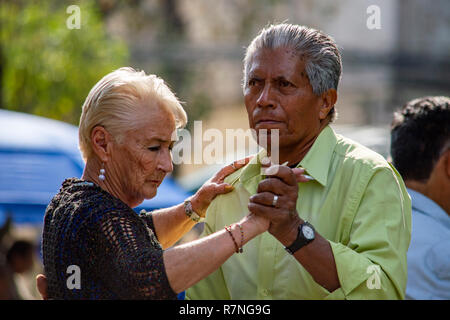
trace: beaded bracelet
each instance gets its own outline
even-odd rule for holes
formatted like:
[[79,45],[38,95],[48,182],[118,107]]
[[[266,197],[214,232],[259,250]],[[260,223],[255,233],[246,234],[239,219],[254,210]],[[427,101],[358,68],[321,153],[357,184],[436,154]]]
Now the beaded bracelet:
[[237,225],[239,226],[241,235],[241,244],[239,250],[240,253],[243,253],[243,247],[244,239],[243,226],[242,228],[241,224],[238,223]]
[[239,247],[232,233],[231,229],[231,225],[229,226],[225,226],[225,230],[229,233],[231,237],[236,249],[236,253],[243,253],[243,238],[244,240],[243,230],[242,226],[240,224],[236,224],[239,226],[241,234],[241,246]]
[[236,249],[236,253],[239,253],[239,248],[235,239],[232,233],[231,229],[231,225],[229,226],[225,226],[225,230],[229,233],[231,237]]

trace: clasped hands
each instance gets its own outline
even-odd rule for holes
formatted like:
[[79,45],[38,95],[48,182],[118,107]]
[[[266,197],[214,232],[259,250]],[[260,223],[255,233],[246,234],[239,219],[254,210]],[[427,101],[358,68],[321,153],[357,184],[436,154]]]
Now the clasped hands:
[[[311,181],[310,179],[304,176],[305,170],[302,168],[291,168],[285,165],[272,165],[269,167],[262,167],[266,178],[261,181],[258,186],[257,193],[250,197],[248,207],[250,214],[258,218],[262,218],[269,222],[268,231],[284,245],[289,245],[296,239],[298,226],[304,221],[297,214],[296,206],[298,195],[298,183]],[[252,157],[248,157],[223,168],[217,174],[204,184],[192,199],[194,210],[200,214],[200,216],[205,216],[206,210],[210,203],[217,195],[227,193],[235,189],[230,185],[224,183],[225,177],[249,163]]]
[[250,197],[248,207],[251,214],[266,219],[270,222],[268,231],[285,246],[289,245],[296,239],[298,226],[304,221],[299,217],[296,206],[298,195],[298,183],[311,181],[303,175],[305,171],[303,168],[296,168],[292,169],[284,165],[273,165],[267,168],[262,168],[265,172],[266,178],[261,181],[258,186],[257,193]]

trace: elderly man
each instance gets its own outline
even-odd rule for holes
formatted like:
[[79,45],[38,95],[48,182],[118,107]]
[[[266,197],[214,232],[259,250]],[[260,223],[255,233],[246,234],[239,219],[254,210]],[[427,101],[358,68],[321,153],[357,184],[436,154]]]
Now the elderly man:
[[[341,72],[341,57],[336,45],[330,37],[317,30],[297,25],[281,24],[266,28],[252,41],[246,52],[243,88],[250,127],[256,130],[266,129],[268,142],[267,150],[271,150],[272,130],[279,130],[279,162],[287,165],[273,166],[265,172],[261,172],[261,162],[267,156],[273,156],[263,149],[250,163],[227,178],[227,182],[234,185],[234,191],[216,198],[209,207],[203,234],[205,236],[230,224],[249,212],[270,219],[271,223],[268,231],[246,245],[244,252],[233,256],[218,270],[187,291],[187,299],[404,299],[407,278],[406,253],[410,242],[411,222],[411,203],[400,175],[378,154],[334,132],[329,125],[334,119],[338,84]],[[313,180],[298,184],[292,172],[293,167],[302,167]]]
[[406,291],[406,299],[450,299],[450,97],[425,97],[410,101],[399,111],[394,114],[391,133],[391,151],[393,163],[404,179],[412,200],[412,229],[411,244],[407,255],[408,265],[408,281]]

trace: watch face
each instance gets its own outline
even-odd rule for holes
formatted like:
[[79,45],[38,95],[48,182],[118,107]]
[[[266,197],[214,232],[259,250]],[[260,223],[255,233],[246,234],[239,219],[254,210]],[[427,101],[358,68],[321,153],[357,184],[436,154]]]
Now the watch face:
[[302,231],[302,232],[306,239],[310,240],[314,238],[314,232],[312,228],[308,226],[303,226]]

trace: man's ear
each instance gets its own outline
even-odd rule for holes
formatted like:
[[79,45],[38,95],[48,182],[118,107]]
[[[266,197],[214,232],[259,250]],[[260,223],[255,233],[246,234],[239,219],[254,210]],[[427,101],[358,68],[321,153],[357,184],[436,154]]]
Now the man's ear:
[[322,106],[320,107],[319,116],[320,120],[322,120],[326,119],[330,111],[334,106],[337,100],[337,91],[334,89],[330,89],[321,95],[322,101]]
[[110,156],[110,150],[108,146],[112,143],[112,137],[106,129],[102,126],[97,126],[92,129],[91,135],[91,140],[93,152],[97,155],[102,162],[107,162]]

